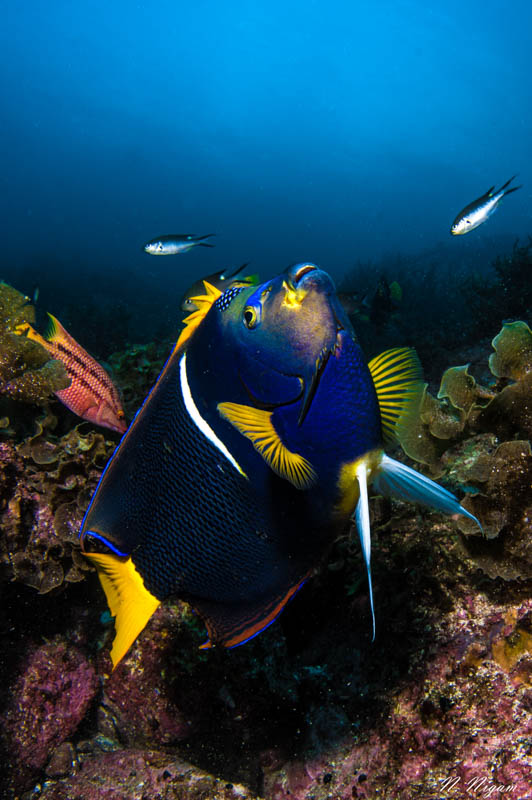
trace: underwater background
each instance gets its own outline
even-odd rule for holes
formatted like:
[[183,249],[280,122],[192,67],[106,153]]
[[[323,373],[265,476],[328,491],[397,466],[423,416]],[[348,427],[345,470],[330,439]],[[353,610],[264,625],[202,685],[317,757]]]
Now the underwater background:
[[[97,798],[391,798],[481,797],[492,786],[493,796],[532,798],[532,454],[532,283],[532,66],[530,2],[453,2],[193,2],[21,2],[3,6],[0,38],[2,281],[0,296],[0,692],[3,738],[1,798]],[[264,280],[306,259],[332,274],[369,359],[387,347],[414,346],[420,355],[428,384],[415,433],[403,446],[406,460],[453,490],[483,522],[485,541],[467,525],[418,508],[373,497],[374,579],[380,633],[371,644],[365,579],[358,544],[339,540],[325,567],[268,632],[239,651],[201,653],[202,626],[180,603],[168,604],[111,678],[108,658],[110,623],[103,595],[76,542],[81,518],[119,435],[75,416],[53,397],[66,378],[40,351],[12,336],[17,325],[29,323],[42,331],[47,311],[56,316],[75,340],[105,366],[120,391],[128,422],[151,388],[182,327],[181,296],[197,278],[245,263]],[[449,227],[461,208],[514,175],[519,191],[504,199],[494,216],[466,236],[451,237]],[[215,246],[161,259],[142,251],[148,239],[175,231],[208,235]]]

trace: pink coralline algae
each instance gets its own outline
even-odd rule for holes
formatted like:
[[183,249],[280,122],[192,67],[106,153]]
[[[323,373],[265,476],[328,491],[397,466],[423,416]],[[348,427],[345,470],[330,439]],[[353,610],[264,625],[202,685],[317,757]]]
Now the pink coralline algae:
[[95,670],[80,651],[68,641],[58,640],[40,646],[32,652],[24,669],[13,688],[7,709],[2,718],[6,752],[10,763],[13,783],[25,785],[46,763],[54,751],[75,732],[96,694],[99,684]]
[[241,785],[233,784],[218,778],[174,756],[160,752],[131,750],[126,752],[106,754],[86,761],[79,772],[73,779],[46,785],[40,796],[42,800],[256,800],[256,795]]
[[532,601],[526,601],[517,608],[500,607],[496,609],[480,599],[469,598],[467,614],[458,609],[435,629],[434,643],[422,670],[418,669],[394,692],[393,705],[372,730],[345,739],[333,749],[310,758],[277,764],[265,773],[264,796],[268,800],[373,800],[380,797],[389,800],[437,800],[504,796],[524,800],[532,797]]
[[[132,648],[123,663],[111,674],[111,664],[107,651],[99,664],[107,678],[104,684],[104,691],[98,717],[98,729],[107,736],[117,736],[121,742],[130,747],[159,747],[176,743],[189,737],[191,724],[179,706],[186,703],[186,698],[182,698],[179,688],[179,669],[174,670],[168,669],[176,643],[181,614],[178,607],[163,606],[155,614],[149,629]],[[195,646],[188,642],[185,646]]]

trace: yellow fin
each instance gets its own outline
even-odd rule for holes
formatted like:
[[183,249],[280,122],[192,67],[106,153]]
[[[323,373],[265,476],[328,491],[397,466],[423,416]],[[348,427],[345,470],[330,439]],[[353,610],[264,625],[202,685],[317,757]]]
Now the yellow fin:
[[24,322],[16,326],[14,330],[14,333],[21,336],[24,335],[29,339],[38,343],[44,347],[48,350],[50,350],[50,346],[48,341],[44,338],[28,323]]
[[115,617],[115,637],[111,651],[111,657],[114,669],[143,629],[161,602],[145,588],[143,581],[130,558],[122,558],[113,554],[107,554],[85,553],[85,555],[96,567],[101,584],[106,596],[111,615]]
[[227,402],[218,404],[217,408],[222,417],[228,421],[248,439],[274,472],[283,478],[289,481],[298,489],[307,489],[316,481],[317,477],[312,465],[302,456],[289,450],[281,441],[272,421],[272,412],[234,403]]
[[415,409],[423,390],[422,375],[422,370],[416,351],[412,348],[396,348],[384,352],[370,361],[368,365],[370,370],[377,395],[380,411],[383,436],[386,442],[391,442],[397,438],[399,428],[408,422],[408,418]]
[[222,292],[211,284],[204,280],[205,294],[188,298],[197,305],[197,310],[188,315],[183,321],[185,326],[182,330],[176,345],[176,350],[180,348],[191,336],[198,327],[208,312],[215,301],[221,296]]

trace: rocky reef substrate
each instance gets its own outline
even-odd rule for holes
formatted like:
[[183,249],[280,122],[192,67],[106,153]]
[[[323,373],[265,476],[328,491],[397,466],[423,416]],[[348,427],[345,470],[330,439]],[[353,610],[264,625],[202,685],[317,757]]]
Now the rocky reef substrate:
[[[261,798],[268,800],[402,800],[505,796],[521,800],[532,797],[532,467],[528,382],[532,364],[525,327],[512,323],[494,341],[494,356],[475,377],[465,365],[446,372],[437,393],[426,391],[416,436],[403,443],[410,458],[462,497],[484,525],[484,538],[469,523],[378,496],[371,499],[377,637],[373,644],[365,575],[357,543],[351,535],[337,541],[321,571],[302,589],[275,625],[245,646],[231,651],[198,649],[205,636],[201,622],[183,603],[164,603],[114,673],[108,655],[114,628],[95,574],[78,551],[77,532],[86,504],[117,439],[73,418],[55,405],[32,414],[14,411],[0,434],[0,669],[2,798],[71,800],[96,798],[154,800]],[[130,349],[114,359],[115,376],[133,410],[157,373],[165,354],[154,346]]]

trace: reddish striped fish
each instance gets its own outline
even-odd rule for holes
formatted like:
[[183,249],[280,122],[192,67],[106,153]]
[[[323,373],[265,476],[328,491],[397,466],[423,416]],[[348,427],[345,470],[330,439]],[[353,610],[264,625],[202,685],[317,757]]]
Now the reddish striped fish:
[[45,347],[54,359],[62,361],[71,380],[70,386],[55,393],[65,406],[81,418],[123,434],[127,429],[124,413],[118,391],[105,369],[81,347],[53,315],[49,314],[50,323],[43,337],[27,323],[18,326],[17,333],[26,333],[29,338]]

